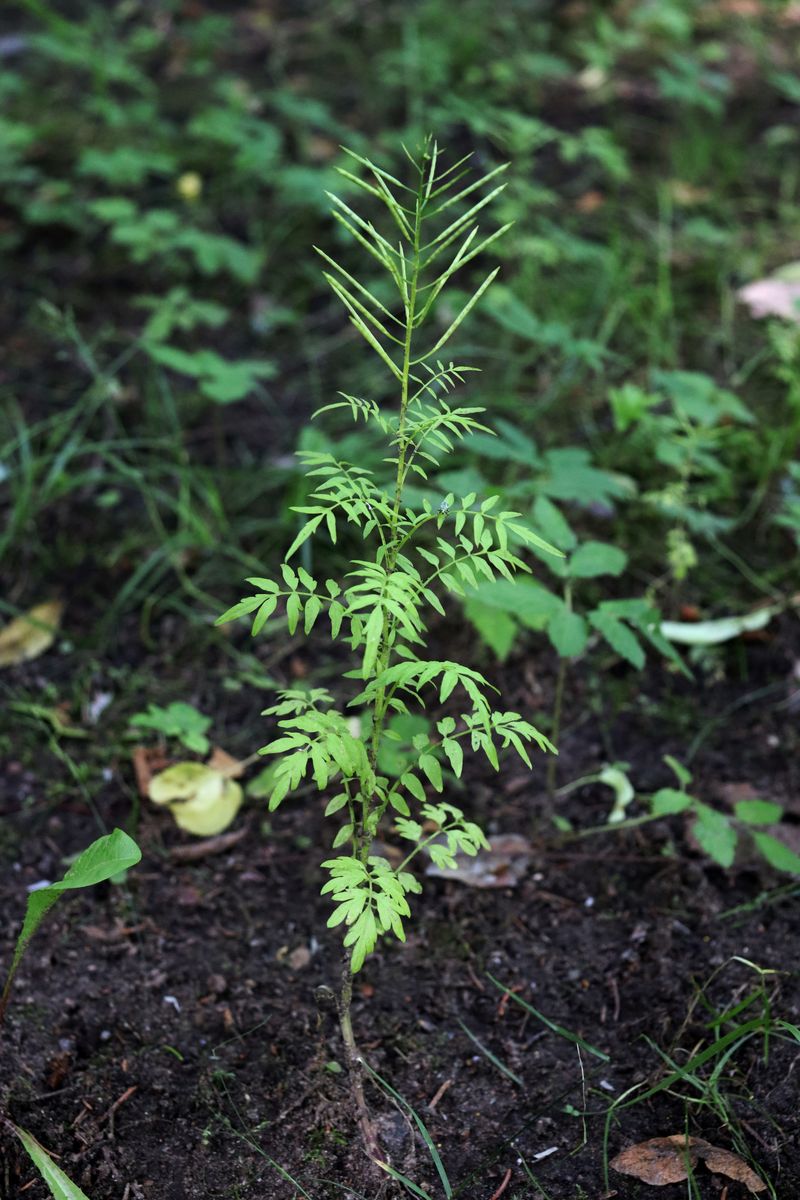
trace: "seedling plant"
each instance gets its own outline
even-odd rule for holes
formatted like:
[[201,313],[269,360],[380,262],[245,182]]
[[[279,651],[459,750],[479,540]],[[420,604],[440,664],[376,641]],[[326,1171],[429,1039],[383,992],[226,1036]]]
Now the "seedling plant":
[[[344,929],[345,954],[338,1013],[361,1133],[371,1158],[381,1157],[363,1095],[362,1066],[351,1024],[352,979],[383,934],[405,940],[404,922],[410,915],[409,896],[422,890],[409,865],[424,849],[438,866],[454,866],[457,851],[473,855],[488,844],[480,828],[453,804],[440,798],[444,788],[442,758],[457,778],[462,774],[465,743],[499,769],[499,750],[511,748],[530,766],[529,745],[553,751],[551,743],[521,714],[493,707],[493,688],[482,674],[461,661],[428,659],[426,617],[432,612],[446,618],[448,594],[460,595],[479,580],[512,579],[529,568],[519,554],[525,546],[560,554],[526,524],[518,512],[498,509],[498,496],[448,495],[440,505],[408,506],[403,495],[408,482],[426,480],[459,441],[481,428],[479,406],[452,406],[448,395],[472,368],[438,357],[496,277],[492,269],[444,329],[434,325],[437,300],[454,274],[490,247],[508,226],[479,238],[476,217],[503,189],[500,166],[478,178],[470,178],[466,158],[444,168],[436,143],[429,139],[410,161],[411,185],[352,152],[356,172],[341,170],[348,183],[384,209],[392,224],[393,241],[338,196],[331,196],[334,217],[386,277],[394,300],[385,302],[324,251],[325,277],[366,345],[380,358],[397,398],[396,408],[348,394],[318,411],[347,408],[356,420],[375,426],[385,441],[392,479],[385,487],[371,471],[326,452],[307,451],[302,457],[316,488],[300,511],[306,519],[280,566],[280,580],[256,577],[248,581],[257,589],[218,618],[220,623],[250,614],[255,635],[283,602],[291,635],[301,623],[306,635],[326,613],[333,640],[346,643],[359,665],[350,674],[362,688],[345,706],[360,715],[355,723],[335,696],[321,688],[286,690],[264,714],[277,718],[280,734],[261,750],[278,758],[268,807],[273,811],[310,774],[319,791],[329,795],[324,813],[341,821],[323,865],[329,876],[322,890],[336,905],[327,924]],[[336,542],[342,523],[355,527],[365,547],[352,561],[343,583],[328,578],[322,585],[304,568],[290,561],[318,529]],[[447,703],[453,695],[460,703],[413,738],[413,752],[404,770],[392,779],[378,767],[382,749],[397,736],[390,727],[392,716]],[[381,823],[387,816],[410,850],[396,867],[373,848]]]
[[[120,875],[140,861],[141,853],[135,841],[118,828],[110,834],[99,838],[77,857],[60,881],[38,888],[29,895],[25,916],[0,997],[0,1027],[3,1022],[17,971],[30,941],[48,912],[65,892],[91,886]],[[0,1126],[20,1140],[55,1200],[87,1200],[85,1194],[67,1176],[31,1133],[16,1125],[0,1107]]]

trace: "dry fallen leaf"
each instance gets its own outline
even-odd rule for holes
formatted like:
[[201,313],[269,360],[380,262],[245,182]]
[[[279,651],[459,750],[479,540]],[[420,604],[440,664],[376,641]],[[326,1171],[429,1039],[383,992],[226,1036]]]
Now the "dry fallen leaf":
[[169,806],[171,813],[179,827],[197,836],[208,837],[220,833],[230,825],[242,803],[243,795],[242,788],[221,771],[200,763],[182,761],[151,778],[148,790],[150,799],[156,804]]
[[576,199],[574,206],[577,211],[582,214],[592,214],[605,204],[605,198],[604,194],[597,190],[589,190]]
[[687,1164],[694,1167],[698,1160],[693,1138],[687,1139],[682,1133],[666,1137],[654,1138],[625,1149],[612,1160],[610,1166],[620,1173],[628,1174],[648,1184],[659,1186],[680,1182],[688,1178]]
[[206,765],[210,768],[218,771],[227,778],[239,778],[246,769],[246,765],[229,754],[218,746],[214,746],[211,754]]
[[165,769],[170,761],[160,747],[153,747],[137,746],[132,749],[131,757],[139,793],[143,798],[149,797],[149,785],[154,774]]
[[737,1155],[730,1151],[718,1147],[710,1146],[705,1152],[701,1151],[701,1156],[709,1170],[717,1174],[721,1174],[742,1183],[752,1192],[760,1192],[766,1190],[766,1185],[754,1171]]
[[683,1133],[661,1138],[654,1138],[625,1149],[610,1162],[611,1167],[618,1172],[630,1175],[646,1183],[659,1187],[688,1179],[688,1167],[694,1168],[701,1159],[710,1170],[742,1183],[752,1192],[766,1191],[766,1185],[752,1169],[737,1155],[730,1151],[714,1146],[702,1138],[687,1137]]
[[33,607],[25,615],[15,618],[0,631],[0,666],[9,666],[18,664],[38,656],[48,649],[54,640],[63,610],[63,604],[59,601],[54,600]]
[[459,852],[456,856],[456,868],[437,867],[431,862],[426,869],[426,875],[453,880],[478,888],[503,888],[516,886],[527,872],[531,855],[531,845],[523,836],[514,834],[492,836],[490,850],[480,850],[477,855],[471,856]]

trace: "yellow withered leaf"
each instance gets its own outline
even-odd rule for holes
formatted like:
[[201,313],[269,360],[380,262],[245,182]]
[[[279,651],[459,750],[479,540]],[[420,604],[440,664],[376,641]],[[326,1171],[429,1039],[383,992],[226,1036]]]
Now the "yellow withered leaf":
[[14,619],[0,630],[0,667],[15,665],[36,657],[48,649],[54,640],[63,610],[62,602],[54,600],[33,607],[24,615]]
[[154,776],[149,783],[149,797],[155,804],[168,805],[173,817],[180,828],[194,835],[206,837],[218,834],[231,824],[242,803],[243,793],[241,786],[217,769],[196,762],[181,762]]

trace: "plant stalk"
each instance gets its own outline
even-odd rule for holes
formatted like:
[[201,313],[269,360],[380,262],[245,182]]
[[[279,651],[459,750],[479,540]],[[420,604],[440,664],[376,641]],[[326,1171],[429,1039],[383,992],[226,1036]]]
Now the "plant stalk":
[[[552,741],[554,745],[558,745],[560,734],[564,692],[567,669],[567,660],[563,656],[559,660],[554,706],[552,732]],[[556,756],[551,754],[548,758],[546,778],[546,785],[548,797],[552,805],[555,798],[557,761]]]
[[374,1162],[380,1160],[385,1162],[385,1155],[379,1145],[374,1124],[369,1112],[364,1093],[364,1079],[363,1060],[355,1040],[352,1023],[351,1013],[353,978],[350,966],[350,955],[346,949],[343,958],[341,984],[338,1000],[338,1015],[345,1051],[352,1102],[365,1153]]
[[[560,655],[554,702],[552,733],[552,742],[557,748],[560,736],[565,685],[568,662],[566,656]],[[546,786],[548,798],[552,806],[555,799],[557,763],[556,757],[552,754],[548,760],[546,776]],[[567,607],[571,612],[572,606],[572,592],[571,585],[568,581],[565,587],[564,599]]]

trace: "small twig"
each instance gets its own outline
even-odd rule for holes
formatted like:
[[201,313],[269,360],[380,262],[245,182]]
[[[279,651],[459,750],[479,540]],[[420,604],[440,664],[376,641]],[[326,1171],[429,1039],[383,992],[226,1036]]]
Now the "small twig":
[[508,1168],[500,1185],[490,1198],[490,1200],[499,1200],[499,1198],[505,1191],[511,1179],[512,1173],[511,1168]]
[[621,1005],[618,982],[615,976],[610,976],[606,979],[613,998],[614,1003],[613,1014],[613,1021],[617,1022],[619,1018]]
[[501,1019],[504,1017],[508,1004],[511,993],[520,993],[523,989],[522,985],[515,985],[503,994],[499,1003],[497,1011],[497,1016]]
[[431,1111],[434,1111],[439,1102],[447,1091],[452,1085],[454,1081],[452,1078],[447,1078],[441,1085],[429,1103],[427,1108]]
[[191,862],[224,852],[236,845],[246,837],[249,829],[245,827],[186,845],[175,846],[170,849],[169,856],[173,861],[184,862]]
[[138,1085],[132,1085],[122,1094],[98,1120],[98,1125],[113,1117],[118,1108],[130,1098],[138,1089]]

